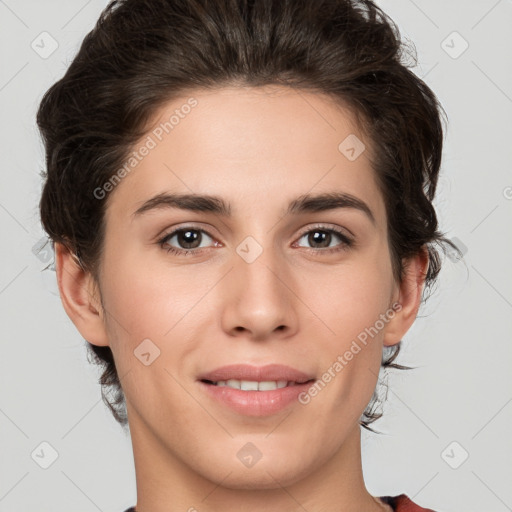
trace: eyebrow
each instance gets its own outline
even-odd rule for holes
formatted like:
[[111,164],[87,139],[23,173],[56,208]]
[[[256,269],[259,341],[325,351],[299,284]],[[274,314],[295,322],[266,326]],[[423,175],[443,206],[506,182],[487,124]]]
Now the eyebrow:
[[[159,209],[175,208],[189,211],[213,213],[227,218],[231,217],[232,213],[231,205],[218,196],[191,194],[179,194],[161,193],[144,202],[132,215],[136,217],[152,210]],[[349,208],[358,210],[364,213],[375,226],[376,220],[368,205],[360,199],[350,194],[342,192],[330,192],[315,195],[309,194],[303,194],[290,202],[283,215],[320,212],[342,208]]]

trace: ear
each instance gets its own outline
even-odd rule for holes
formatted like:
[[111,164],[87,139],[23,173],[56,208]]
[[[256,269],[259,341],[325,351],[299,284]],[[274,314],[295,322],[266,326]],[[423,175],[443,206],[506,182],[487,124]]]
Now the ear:
[[429,258],[427,250],[424,246],[421,251],[416,255],[404,261],[404,277],[402,283],[399,283],[395,293],[393,304],[400,304],[395,309],[395,314],[388,323],[385,332],[383,344],[386,346],[390,346],[398,344],[412,325],[416,318],[420,305],[429,263]]
[[91,273],[83,269],[75,255],[64,245],[60,243],[55,243],[55,257],[57,281],[62,303],[67,314],[82,336],[91,344],[101,346],[108,346],[108,340],[103,319],[103,313],[99,296],[99,290]]

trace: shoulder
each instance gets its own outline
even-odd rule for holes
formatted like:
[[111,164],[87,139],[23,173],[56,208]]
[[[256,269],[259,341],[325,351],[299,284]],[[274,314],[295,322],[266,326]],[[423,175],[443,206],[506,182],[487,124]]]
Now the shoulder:
[[424,508],[414,503],[406,494],[401,494],[396,496],[390,497],[392,496],[378,497],[382,502],[391,506],[395,512],[436,512],[431,509]]

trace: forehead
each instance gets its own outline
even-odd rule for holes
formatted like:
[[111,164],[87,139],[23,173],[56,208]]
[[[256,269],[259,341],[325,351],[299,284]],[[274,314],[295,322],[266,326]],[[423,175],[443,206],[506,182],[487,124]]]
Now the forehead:
[[303,194],[342,191],[374,204],[377,216],[382,214],[383,203],[370,162],[371,145],[360,129],[349,109],[325,95],[278,86],[256,88],[228,87],[208,91],[196,90],[166,103],[154,115],[145,136],[134,146],[131,166],[109,197],[109,209],[113,208],[126,215],[132,214],[150,197],[163,192],[205,194],[224,197],[230,205],[231,214],[235,216],[250,208],[253,213],[264,204],[271,210],[274,204],[282,211],[285,204]]

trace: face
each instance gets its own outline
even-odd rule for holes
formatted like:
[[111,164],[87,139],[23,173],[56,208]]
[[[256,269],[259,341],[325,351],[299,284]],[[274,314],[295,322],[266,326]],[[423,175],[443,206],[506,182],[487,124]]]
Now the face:
[[[127,402],[131,434],[141,458],[144,451],[214,481],[226,477],[224,484],[236,488],[276,486],[269,473],[284,486],[297,481],[340,453],[355,429],[376,385],[386,333],[399,289],[393,278],[387,235],[385,206],[369,161],[370,146],[348,112],[325,96],[283,88],[226,88],[214,91],[198,91],[171,102],[158,112],[151,129],[135,148],[150,147],[108,196],[105,239],[99,279],[108,342],[113,352]],[[300,387],[300,396],[292,384],[274,391],[238,391],[202,382],[201,378],[220,367],[236,364],[260,367],[278,363],[299,371],[314,380]],[[229,210],[180,208],[178,203],[163,195],[192,194],[219,198]],[[335,202],[297,200],[324,194],[340,194]],[[177,109],[171,129],[161,130]],[[212,204],[198,200],[186,204],[198,206]],[[255,393],[268,393],[268,398],[258,398]],[[283,379],[261,377],[257,381]]]

